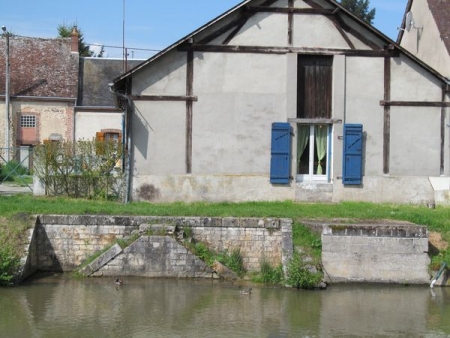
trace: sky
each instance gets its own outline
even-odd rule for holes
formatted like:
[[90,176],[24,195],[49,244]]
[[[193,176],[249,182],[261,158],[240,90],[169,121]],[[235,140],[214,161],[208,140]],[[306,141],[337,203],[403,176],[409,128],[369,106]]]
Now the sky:
[[[242,2],[242,0],[0,0],[0,25],[7,27],[8,31],[16,35],[32,37],[51,38],[58,37],[57,27],[62,24],[70,25],[75,24],[81,29],[85,43],[90,44],[93,49],[99,50],[98,45],[105,45],[106,57],[122,59],[123,53],[122,49],[124,42],[130,58],[141,59],[147,59],[157,51],[162,50],[233,7]],[[406,6],[407,0],[370,0],[370,8],[376,8],[374,26],[384,34],[395,41],[398,34],[397,27],[401,25]]]

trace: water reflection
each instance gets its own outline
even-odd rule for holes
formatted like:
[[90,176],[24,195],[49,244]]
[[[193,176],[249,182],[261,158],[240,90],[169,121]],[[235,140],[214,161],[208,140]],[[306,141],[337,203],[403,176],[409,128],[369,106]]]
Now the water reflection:
[[325,291],[303,291],[253,286],[252,295],[241,295],[242,286],[221,282],[166,279],[153,279],[131,278],[125,280],[123,285],[116,285],[113,278],[92,278],[78,280],[60,276],[52,278],[43,278],[17,288],[0,288],[0,336],[11,337],[243,337],[450,337],[450,297],[448,289],[421,287],[344,285],[334,286]]

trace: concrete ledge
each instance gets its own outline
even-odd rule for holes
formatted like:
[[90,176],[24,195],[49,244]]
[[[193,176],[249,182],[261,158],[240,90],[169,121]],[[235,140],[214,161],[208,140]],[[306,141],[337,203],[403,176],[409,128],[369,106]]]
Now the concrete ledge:
[[429,284],[431,276],[428,271],[430,260],[428,253],[428,231],[426,227],[409,223],[386,221],[367,224],[344,224],[341,219],[336,221],[322,224],[322,261],[326,276],[331,283],[342,282],[366,282],[412,284]]

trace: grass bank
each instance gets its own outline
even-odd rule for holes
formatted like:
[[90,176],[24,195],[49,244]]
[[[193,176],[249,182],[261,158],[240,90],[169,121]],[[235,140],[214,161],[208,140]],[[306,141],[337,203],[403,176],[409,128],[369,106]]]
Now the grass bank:
[[[304,232],[300,226],[302,218],[342,218],[366,220],[377,220],[384,219],[406,221],[427,226],[431,231],[438,232],[441,236],[443,241],[450,242],[450,207],[437,206],[436,209],[430,209],[425,206],[407,205],[377,204],[358,202],[348,202],[333,204],[311,203],[297,203],[289,201],[281,202],[212,203],[170,203],[166,204],[132,203],[126,205],[109,201],[59,198],[35,197],[26,193],[26,195],[0,196],[0,247],[5,247],[4,239],[11,236],[4,234],[9,234],[13,231],[20,233],[23,228],[19,223],[11,221],[19,215],[48,214],[62,214],[73,215],[77,214],[126,215],[183,216],[236,217],[271,217],[290,218],[294,220],[294,244],[313,247],[317,253],[318,243],[318,237]],[[450,264],[450,251],[444,249],[433,258],[435,266],[439,266],[441,261],[445,260]]]

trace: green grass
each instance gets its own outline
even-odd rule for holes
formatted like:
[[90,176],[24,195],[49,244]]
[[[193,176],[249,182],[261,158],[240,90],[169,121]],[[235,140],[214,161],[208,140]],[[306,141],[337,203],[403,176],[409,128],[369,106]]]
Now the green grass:
[[[293,235],[294,245],[308,248],[308,254],[316,259],[320,257],[320,237],[299,224],[303,218],[341,218],[367,220],[377,220],[384,219],[404,221],[408,221],[416,224],[428,226],[429,230],[441,233],[443,240],[450,242],[450,207],[437,206],[436,209],[430,209],[425,206],[410,205],[378,204],[359,202],[348,202],[332,204],[315,203],[275,202],[216,203],[167,203],[153,204],[145,202],[122,204],[110,201],[74,199],[55,197],[34,197],[30,194],[9,196],[0,196],[0,219],[12,220],[16,214],[52,214],[77,215],[88,214],[109,215],[176,216],[233,217],[271,217],[290,218],[294,220]],[[441,252],[433,258],[433,267],[438,267],[443,260],[450,264],[450,249]],[[0,241],[8,237],[5,233],[11,232],[13,228],[17,228],[17,223],[7,221],[0,229]]]
[[428,226],[433,230],[450,230],[450,207],[442,207],[438,206],[434,209],[429,209],[425,206],[405,205],[377,204],[358,202],[347,202],[335,204],[326,204],[318,203],[302,204],[289,201],[283,202],[255,202],[233,203],[189,203],[152,204],[145,202],[130,203],[126,205],[110,201],[73,199],[57,197],[36,197],[28,195],[0,196],[0,216],[9,217],[19,212],[24,212],[32,214],[98,214],[180,216],[198,216],[221,217],[231,216],[238,217],[276,217],[291,218],[295,220],[303,218],[353,218],[373,220],[382,219],[402,220]]

